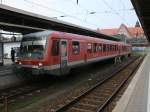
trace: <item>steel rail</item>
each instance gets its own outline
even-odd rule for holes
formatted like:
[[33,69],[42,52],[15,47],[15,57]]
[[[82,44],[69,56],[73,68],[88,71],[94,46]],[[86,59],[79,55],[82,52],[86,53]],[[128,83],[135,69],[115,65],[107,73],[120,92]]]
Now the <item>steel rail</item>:
[[138,64],[134,69],[129,75],[118,87],[117,89],[116,87],[116,89],[112,94],[102,106],[101,105],[97,112],[101,112],[107,105],[110,101],[111,103],[111,99],[112,101],[113,97],[115,97],[115,96],[124,85],[128,80],[131,76],[131,75],[135,73],[141,64],[142,60],[143,62],[144,56],[139,64],[138,62]]
[[[74,99],[69,102],[61,107],[60,107],[57,109],[53,111],[58,112],[63,112],[70,106],[76,103],[83,97],[88,94],[96,88],[104,83],[108,80],[110,79],[115,75],[121,71],[136,60],[139,58],[135,58],[135,59],[131,61],[122,67],[120,68],[116,71],[115,71],[110,75],[108,75],[110,76],[106,78],[92,87],[90,88],[89,89],[78,96],[74,98]],[[103,105],[99,110],[103,109],[108,102],[109,101],[108,99],[107,103],[103,104]]]

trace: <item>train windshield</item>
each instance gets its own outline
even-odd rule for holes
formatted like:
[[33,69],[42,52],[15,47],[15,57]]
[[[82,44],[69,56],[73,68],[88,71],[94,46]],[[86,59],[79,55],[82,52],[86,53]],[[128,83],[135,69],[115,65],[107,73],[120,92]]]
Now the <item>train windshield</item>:
[[23,58],[30,58],[41,59],[43,58],[46,45],[46,40],[47,36],[33,37],[29,36],[31,37],[24,37],[22,40],[20,50],[20,57]]

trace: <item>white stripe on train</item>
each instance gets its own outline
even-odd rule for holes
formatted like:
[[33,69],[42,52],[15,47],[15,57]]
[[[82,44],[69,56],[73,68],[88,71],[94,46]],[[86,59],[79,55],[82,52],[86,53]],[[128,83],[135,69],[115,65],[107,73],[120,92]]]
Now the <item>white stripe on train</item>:
[[[83,60],[70,62],[68,62],[67,66],[70,67],[79,65],[84,64],[86,64],[99,61],[107,59],[117,57],[115,56],[119,56],[115,54],[115,55],[108,56],[100,57],[89,59],[85,60],[87,61]],[[61,67],[61,65],[59,64],[55,64],[57,65],[43,66],[41,67],[45,70],[51,70],[60,69]],[[37,65],[19,65],[22,67],[35,68],[36,69],[41,68]]]

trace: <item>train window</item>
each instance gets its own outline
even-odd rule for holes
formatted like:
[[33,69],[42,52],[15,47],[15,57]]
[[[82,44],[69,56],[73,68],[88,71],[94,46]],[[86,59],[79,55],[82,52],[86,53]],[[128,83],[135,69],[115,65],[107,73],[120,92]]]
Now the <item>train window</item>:
[[95,42],[93,45],[93,52],[96,53],[97,51],[97,44]]
[[109,45],[107,43],[106,47],[106,51],[109,51]]
[[113,45],[113,51],[115,51],[115,45]]
[[103,43],[102,47],[103,46],[102,48],[104,53],[105,51],[105,45]]
[[77,41],[73,41],[72,44],[72,53],[76,55],[80,53],[80,43]]
[[109,51],[109,45],[108,44],[106,45],[107,47],[106,51]]
[[110,51],[113,51],[113,45],[110,45]]
[[108,48],[110,52],[111,50],[111,45],[108,45]]
[[100,51],[102,51],[102,44],[99,44],[98,49]]
[[109,51],[112,51],[112,45],[109,45]]
[[107,45],[103,44],[103,52],[106,52],[106,46]]
[[118,45],[116,45],[116,49],[118,52],[119,49]]
[[96,44],[96,52],[100,51],[99,50],[99,44]]
[[112,45],[109,45],[109,51],[112,51]]
[[114,45],[111,45],[111,51],[114,51]]
[[117,51],[117,45],[115,45],[115,51]]
[[87,45],[87,51],[88,53],[92,53],[92,45],[93,44],[89,43]]
[[52,47],[52,56],[56,56],[59,55],[59,40],[53,40]]

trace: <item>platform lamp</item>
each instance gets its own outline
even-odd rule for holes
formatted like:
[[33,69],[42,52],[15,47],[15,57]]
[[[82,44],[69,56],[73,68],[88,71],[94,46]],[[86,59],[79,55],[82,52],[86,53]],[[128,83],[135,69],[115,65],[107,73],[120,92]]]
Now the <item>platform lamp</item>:
[[97,13],[95,12],[89,12],[87,9],[86,14],[84,19],[85,23],[87,19],[89,14],[91,15]]
[[57,19],[60,17],[63,18],[64,17],[68,17],[64,15],[61,16],[53,17],[50,18]]

